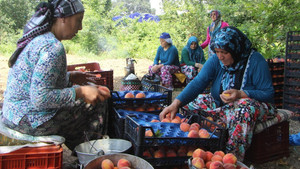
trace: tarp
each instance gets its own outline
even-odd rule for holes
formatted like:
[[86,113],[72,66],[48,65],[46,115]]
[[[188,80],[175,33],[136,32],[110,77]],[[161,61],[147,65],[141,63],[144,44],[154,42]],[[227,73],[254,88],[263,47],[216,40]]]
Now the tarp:
[[299,146],[300,144],[300,133],[296,134],[291,134],[289,137],[289,141],[290,145],[295,146]]
[[116,16],[112,18],[113,21],[117,21],[122,19],[123,17],[128,18],[134,19],[138,19],[138,22],[148,21],[152,21],[159,22],[160,20],[161,19],[157,16],[151,14],[143,13],[145,14],[141,13],[135,12],[137,13],[133,13],[127,16]]

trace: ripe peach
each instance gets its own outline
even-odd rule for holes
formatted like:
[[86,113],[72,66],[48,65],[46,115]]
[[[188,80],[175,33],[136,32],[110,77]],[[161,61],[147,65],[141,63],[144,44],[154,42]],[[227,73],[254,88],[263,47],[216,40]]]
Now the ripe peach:
[[229,93],[223,93],[224,96],[229,97],[232,95]]
[[180,156],[186,156],[187,152],[186,147],[182,147],[184,146],[180,147],[177,151],[177,155]]
[[160,149],[159,149],[155,151],[154,154],[154,158],[161,158],[165,157],[165,153],[164,150]]
[[134,95],[132,93],[128,92],[129,93],[126,93],[124,97],[127,98],[134,98]]
[[143,156],[146,157],[151,158],[152,156],[149,150],[146,150],[143,152]]
[[180,129],[184,132],[185,132],[189,131],[190,125],[188,123],[184,122],[180,124]]
[[187,155],[188,156],[192,156],[193,154],[193,150],[188,150]]
[[145,98],[147,96],[142,92],[138,93],[137,93],[135,97],[136,98]]
[[114,169],[114,165],[112,161],[109,159],[104,159],[101,163],[101,165],[102,169]]
[[151,122],[160,122],[160,121],[156,119],[152,119]]
[[[209,120],[212,121],[213,121],[213,118],[209,116],[205,118]],[[207,121],[207,126],[210,127],[211,125],[211,123]]]
[[166,118],[170,118],[169,119],[171,118],[171,113],[167,113],[169,114],[166,114]]
[[179,120],[175,118],[171,120],[171,123],[180,123],[180,120]]
[[223,164],[224,169],[236,169],[237,168],[235,164],[228,163],[224,163],[226,164]]
[[198,131],[194,130],[193,130],[189,131],[189,132],[187,137],[194,138],[199,138],[199,136]]
[[213,153],[209,151],[206,151],[206,161],[211,161],[212,155],[213,157]]
[[151,111],[155,111],[156,110],[155,107],[149,106],[151,107],[146,108],[148,109],[146,110],[150,112]]
[[198,133],[199,132],[199,128],[197,126],[193,125],[194,126],[191,125],[189,129],[189,131],[192,131],[193,130],[197,132]]
[[118,160],[117,165],[118,168],[127,167],[131,167],[131,162],[129,160],[122,158]]
[[200,124],[196,123],[192,123],[191,126],[196,126],[199,130],[200,128]]
[[210,165],[209,169],[224,169],[223,166],[222,162],[218,161],[212,161]]
[[166,118],[165,118],[161,120],[161,122],[165,122],[170,123],[171,122],[170,119]]
[[192,157],[195,158],[195,157],[199,157],[203,159],[204,160],[206,160],[206,152],[200,148],[197,148],[193,153]]
[[174,120],[175,119],[176,119],[180,122],[181,122],[181,118],[179,116],[175,116]]
[[182,118],[181,120],[181,124],[182,123],[186,122],[187,124],[188,120],[187,118]]
[[224,155],[223,159],[223,163],[226,164],[227,163],[236,164],[237,160],[237,158],[234,154],[230,153],[228,153]]
[[202,128],[203,129],[200,129],[198,133],[199,133],[199,137],[202,138],[209,138],[210,136],[210,135],[206,129]]
[[205,165],[204,160],[199,157],[196,157],[192,159],[192,165],[195,167],[200,169],[205,167]]
[[225,154],[224,152],[220,150],[221,151],[216,151],[215,150],[214,155],[219,155],[223,158]]
[[120,168],[116,168],[119,169],[132,169],[129,167],[122,167]]
[[218,155],[216,155],[214,154],[211,159],[211,161],[218,161],[222,162],[222,156]]
[[212,161],[207,161],[206,164],[205,164],[207,169],[211,168],[210,167],[210,163],[211,165]]
[[150,130],[146,130],[145,132],[145,136],[148,137],[153,137],[153,132]]
[[168,149],[166,153],[166,157],[176,157],[177,155],[175,151],[176,150],[170,149]]
[[145,110],[146,109],[142,106],[135,108],[135,111],[144,112]]

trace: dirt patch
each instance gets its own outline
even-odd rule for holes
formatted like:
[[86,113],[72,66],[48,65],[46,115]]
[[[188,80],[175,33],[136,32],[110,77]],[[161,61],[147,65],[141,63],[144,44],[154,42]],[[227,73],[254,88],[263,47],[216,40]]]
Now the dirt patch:
[[[126,65],[126,59],[92,59],[73,56],[69,55],[67,59],[68,59],[68,64],[74,64],[92,62],[96,62],[100,63],[101,70],[108,70],[113,69],[114,85],[114,90],[118,91],[121,85],[121,81],[125,74],[124,68]],[[300,164],[300,146],[290,146],[290,156],[287,158],[282,158],[282,159],[269,162],[262,164],[256,164],[253,166],[257,169],[295,169],[299,168]],[[1,68],[0,77],[0,104],[3,100],[3,93],[6,88],[6,80],[8,72],[8,68],[7,64],[8,58],[0,56],[0,70]],[[147,73],[148,65],[152,64],[152,60],[144,59],[136,59],[137,63],[135,65],[135,71],[137,76],[141,79],[143,75]],[[66,169],[69,164],[73,164],[76,162],[77,158],[71,155],[71,151],[63,145],[64,150],[63,157],[64,169]],[[290,123],[290,134],[295,134],[300,132],[300,122],[291,120]],[[173,99],[179,94],[181,90],[177,88],[177,90],[173,92]]]

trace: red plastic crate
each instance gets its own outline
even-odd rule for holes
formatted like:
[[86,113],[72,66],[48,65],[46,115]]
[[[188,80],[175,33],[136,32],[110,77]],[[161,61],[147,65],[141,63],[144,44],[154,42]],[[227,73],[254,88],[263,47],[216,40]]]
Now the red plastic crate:
[[49,145],[51,146],[35,147],[25,147],[15,151],[8,153],[4,154],[0,154],[0,169],[61,169],[62,167],[63,148],[59,145]]
[[99,74],[102,76],[100,77],[95,77],[94,80],[95,80],[97,85],[102,85],[106,86],[111,90],[113,90],[113,70],[101,70],[100,67],[99,63],[95,62],[90,62],[92,63],[86,63],[70,65],[67,66],[67,70],[70,71],[76,71],[74,70],[80,71],[84,71],[93,74]]

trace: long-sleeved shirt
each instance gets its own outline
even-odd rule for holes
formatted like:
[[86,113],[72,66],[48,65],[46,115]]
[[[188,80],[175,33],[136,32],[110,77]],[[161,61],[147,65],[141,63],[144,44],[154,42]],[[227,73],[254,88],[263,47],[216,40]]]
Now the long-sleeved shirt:
[[[272,79],[267,62],[259,52],[254,52],[249,59],[241,89],[246,93],[249,97],[258,101],[273,103],[274,89],[272,83]],[[185,88],[177,97],[178,100],[180,100],[182,105],[185,105],[195,99],[199,94],[203,92],[210,82],[212,81],[212,85],[210,91],[218,106],[220,106],[222,102],[220,96],[220,87],[222,78],[225,71],[221,68],[220,62],[216,54],[212,56],[212,57],[208,59],[201,70],[195,78]]]
[[[190,61],[189,52],[186,48],[183,48],[182,51],[181,56],[182,62],[180,62],[190,66],[195,66],[195,62],[191,60]],[[204,53],[202,51],[203,55],[198,57],[202,57],[201,62],[201,64],[204,64],[206,60],[204,57]]]
[[13,67],[9,70],[7,82],[7,88],[4,95],[3,116],[10,121],[17,125],[22,118],[26,115],[32,126],[34,128],[44,123],[54,116],[56,111],[60,108],[74,106],[76,97],[75,88],[73,87],[68,88],[69,77],[67,73],[67,67],[66,56],[63,44],[50,32],[48,32],[33,39],[23,50],[19,56]]
[[167,65],[173,65],[180,66],[178,52],[177,48],[173,45],[171,45],[165,52],[164,48],[161,46],[159,46],[157,50],[156,56],[154,60],[154,65],[160,64]]
[[[200,45],[202,49],[206,48],[208,45],[209,43],[210,45],[211,36],[210,38],[209,30],[209,26],[207,29],[207,36],[205,41]],[[226,22],[222,21],[221,24],[221,29],[227,26],[228,26],[230,25]]]

